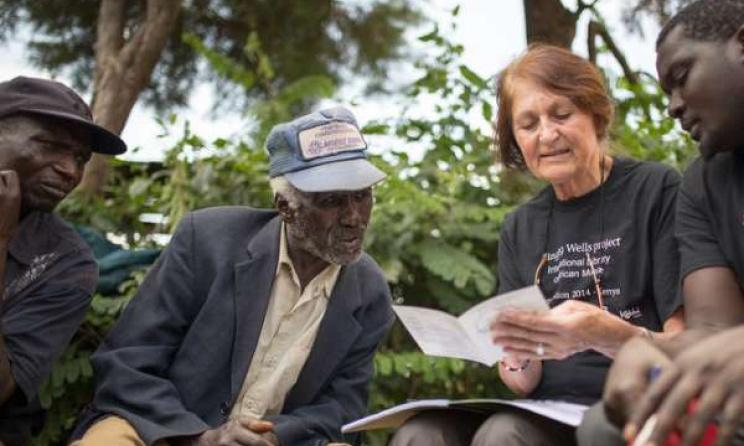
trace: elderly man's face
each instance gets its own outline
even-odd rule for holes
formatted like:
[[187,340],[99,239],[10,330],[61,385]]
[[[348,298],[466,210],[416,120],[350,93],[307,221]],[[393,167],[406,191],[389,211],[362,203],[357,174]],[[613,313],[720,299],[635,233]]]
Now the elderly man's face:
[[21,207],[23,212],[34,210],[51,211],[80,183],[85,165],[92,155],[88,134],[80,127],[45,118],[24,115],[7,118],[9,121],[3,123],[0,138],[0,170],[14,170],[18,175],[21,187]]
[[340,191],[303,194],[307,199],[294,213],[294,222],[287,227],[293,238],[298,243],[300,248],[320,259],[338,265],[346,265],[354,262],[359,259],[363,251],[363,240],[369,221],[373,204],[373,195],[370,187],[359,191],[345,192]]

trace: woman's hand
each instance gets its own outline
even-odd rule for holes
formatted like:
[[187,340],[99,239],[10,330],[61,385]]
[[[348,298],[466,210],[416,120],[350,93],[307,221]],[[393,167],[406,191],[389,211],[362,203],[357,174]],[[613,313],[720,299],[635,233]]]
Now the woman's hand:
[[492,322],[491,331],[493,342],[503,346],[505,353],[520,359],[562,359],[582,351],[593,349],[612,357],[626,340],[641,333],[641,329],[630,324],[598,307],[581,301],[569,300],[555,307],[548,312],[540,314],[533,312],[506,310],[499,313]]
[[[744,341],[744,327],[727,330],[707,338],[678,355],[651,386],[634,411],[625,430],[626,439],[632,438],[652,413],[656,413],[656,426],[649,441],[661,445],[670,432],[683,426],[682,446],[696,445],[708,424],[718,415],[719,426],[716,445],[729,444],[744,415]],[[685,415],[693,407],[692,414]]]

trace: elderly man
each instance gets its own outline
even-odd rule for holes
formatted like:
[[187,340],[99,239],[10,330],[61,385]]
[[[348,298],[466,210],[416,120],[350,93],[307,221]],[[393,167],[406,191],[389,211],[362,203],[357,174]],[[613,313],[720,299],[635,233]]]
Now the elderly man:
[[372,187],[386,176],[366,160],[366,145],[353,115],[342,107],[314,113],[275,127],[267,139],[275,210],[228,207],[202,210],[185,216],[168,246],[114,328],[92,359],[97,379],[94,403],[79,427],[81,445],[151,445],[164,440],[173,445],[320,445],[341,440],[340,425],[363,415],[376,347],[392,323],[389,289],[377,264],[363,252],[362,244],[373,204]]
[[96,283],[98,270],[91,251],[78,235],[52,212],[60,201],[78,185],[92,151],[113,154],[123,153],[127,148],[119,137],[94,124],[88,106],[76,93],[60,83],[39,79],[20,77],[0,84],[0,278],[0,364],[0,442],[7,446],[29,444],[32,430],[39,425],[40,408],[37,397],[39,388],[50,372],[53,362],[69,342],[85,314]]
[[[696,445],[712,422],[718,424],[718,445],[744,445],[744,294],[744,215],[742,209],[744,194],[744,52],[744,2],[740,0],[698,0],[687,5],[666,24],[657,41],[657,68],[661,85],[669,96],[669,112],[698,143],[701,155],[686,171],[678,200],[675,231],[680,247],[682,282],[688,329],[671,340],[633,340],[619,352],[607,381],[604,400],[607,414],[623,430],[624,438],[606,423],[596,423],[603,428],[580,432],[580,445],[621,445],[640,436],[641,426],[651,435],[635,443],[663,445],[670,434],[681,436],[685,445]],[[601,418],[601,411],[593,410],[589,417]]]

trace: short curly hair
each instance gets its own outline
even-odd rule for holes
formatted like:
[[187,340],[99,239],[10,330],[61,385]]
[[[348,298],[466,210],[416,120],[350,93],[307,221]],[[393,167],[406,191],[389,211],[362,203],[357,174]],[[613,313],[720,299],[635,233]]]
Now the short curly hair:
[[497,83],[498,116],[495,125],[494,143],[498,151],[501,162],[508,168],[525,169],[525,161],[517,144],[513,131],[512,106],[515,93],[514,86],[517,80],[529,80],[538,83],[553,93],[570,99],[580,110],[593,116],[595,129],[600,140],[608,138],[609,128],[614,118],[614,103],[608,92],[602,75],[598,68],[587,60],[563,48],[544,44],[536,44],[529,47],[527,52],[510,63],[500,74]]
[[700,41],[713,42],[724,41],[733,36],[744,23],[744,0],[697,0],[684,7],[679,11],[664,25],[657,39],[656,45],[658,49],[670,32],[678,26],[682,24],[685,37]]

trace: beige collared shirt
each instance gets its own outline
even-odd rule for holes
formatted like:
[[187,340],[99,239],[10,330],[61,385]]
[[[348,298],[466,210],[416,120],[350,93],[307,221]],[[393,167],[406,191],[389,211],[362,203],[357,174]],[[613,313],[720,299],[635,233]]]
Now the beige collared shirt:
[[262,418],[266,415],[277,414],[281,411],[286,395],[295,383],[308,357],[316,337],[320,323],[325,313],[328,301],[338,277],[340,266],[331,264],[322,271],[301,291],[299,279],[288,254],[285,224],[282,224],[278,265],[270,297],[270,301],[256,348],[242,387],[231,413],[230,419],[242,415]]

